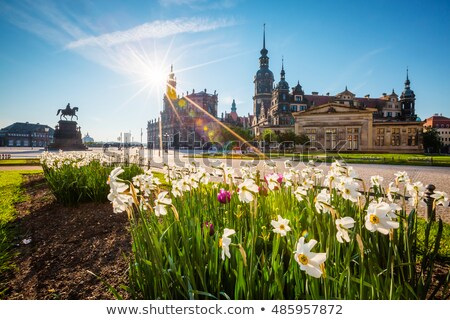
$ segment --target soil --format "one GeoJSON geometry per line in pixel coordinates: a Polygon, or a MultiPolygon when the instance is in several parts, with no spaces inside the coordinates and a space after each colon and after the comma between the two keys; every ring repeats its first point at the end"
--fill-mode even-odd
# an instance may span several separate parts
{"type": "MultiPolygon", "coordinates": [[[[107,287],[98,277],[105,281],[114,288],[118,289],[120,285],[127,283],[127,272],[128,264],[126,256],[131,252],[131,244],[130,235],[127,229],[128,223],[126,214],[114,214],[110,203],[86,203],[72,208],[64,207],[58,203],[51,193],[42,174],[26,176],[25,187],[29,196],[29,201],[17,204],[18,218],[16,222],[18,229],[18,235],[16,241],[16,249],[17,257],[15,263],[17,267],[11,280],[6,298],[14,299],[115,299],[107,287]]],[[[126,293],[119,291],[126,299],[126,293]]]]}

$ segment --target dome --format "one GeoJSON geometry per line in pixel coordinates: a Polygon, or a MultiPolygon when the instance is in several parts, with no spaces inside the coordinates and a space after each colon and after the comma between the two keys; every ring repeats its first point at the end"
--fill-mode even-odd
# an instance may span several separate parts
{"type": "Polygon", "coordinates": [[[289,90],[289,84],[283,79],[281,80],[280,80],[277,86],[278,89],[283,90],[289,90]]]}
{"type": "Polygon", "coordinates": [[[406,89],[402,92],[402,93],[401,97],[404,98],[410,98],[415,97],[414,91],[408,88],[406,89]]]}
{"type": "Polygon", "coordinates": [[[298,81],[297,85],[293,88],[294,93],[297,93],[304,94],[303,89],[302,91],[302,87],[299,83],[298,81]]]}
{"type": "Polygon", "coordinates": [[[262,79],[260,78],[264,78],[273,79],[274,78],[273,73],[267,68],[263,68],[265,69],[259,69],[256,74],[256,77],[262,79]]]}

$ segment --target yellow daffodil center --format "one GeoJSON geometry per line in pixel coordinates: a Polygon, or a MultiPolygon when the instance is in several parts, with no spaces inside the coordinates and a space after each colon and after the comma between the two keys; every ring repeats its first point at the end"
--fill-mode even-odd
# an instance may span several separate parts
{"type": "Polygon", "coordinates": [[[219,241],[218,245],[219,243],[219,247],[222,247],[223,245],[222,238],[220,238],[219,241]]]}
{"type": "Polygon", "coordinates": [[[285,230],[285,228],[284,224],[280,224],[279,229],[281,230],[285,230]]]}
{"type": "Polygon", "coordinates": [[[303,254],[299,254],[297,258],[300,263],[304,265],[307,265],[309,261],[307,256],[303,254]]]}
{"type": "Polygon", "coordinates": [[[378,224],[380,221],[379,217],[374,214],[372,214],[371,216],[370,214],[370,219],[369,219],[372,224],[378,224]]]}

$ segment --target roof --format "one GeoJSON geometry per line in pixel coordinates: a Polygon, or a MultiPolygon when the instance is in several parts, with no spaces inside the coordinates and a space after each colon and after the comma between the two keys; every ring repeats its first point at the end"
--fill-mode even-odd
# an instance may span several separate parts
{"type": "Polygon", "coordinates": [[[37,123],[37,124],[28,123],[17,122],[4,128],[0,130],[1,132],[16,133],[27,134],[32,132],[41,131],[45,131],[45,128],[49,128],[49,133],[53,135],[54,129],[46,125],[41,124],[37,123]]]}
{"type": "Polygon", "coordinates": [[[332,96],[316,95],[304,95],[305,99],[311,103],[311,105],[313,105],[317,106],[329,103],[334,101],[335,99],[336,98],[332,96]]]}

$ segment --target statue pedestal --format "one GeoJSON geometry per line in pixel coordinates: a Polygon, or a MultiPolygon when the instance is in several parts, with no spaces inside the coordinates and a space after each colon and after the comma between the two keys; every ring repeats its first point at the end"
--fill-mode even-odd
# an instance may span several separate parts
{"type": "Polygon", "coordinates": [[[77,122],[71,121],[60,120],[56,129],[54,133],[54,141],[50,146],[49,144],[49,149],[54,150],[62,150],[66,151],[81,150],[86,150],[87,148],[82,142],[81,133],[77,126],[77,122]]]}

